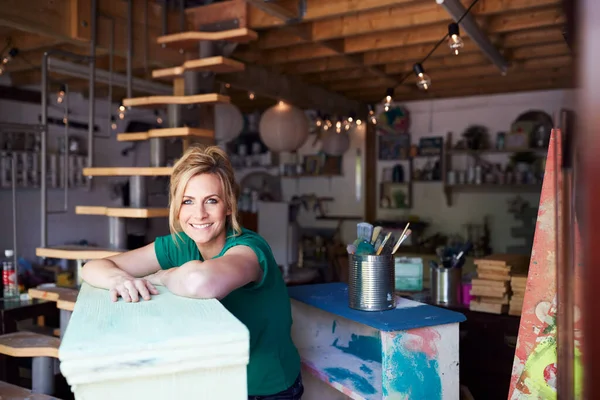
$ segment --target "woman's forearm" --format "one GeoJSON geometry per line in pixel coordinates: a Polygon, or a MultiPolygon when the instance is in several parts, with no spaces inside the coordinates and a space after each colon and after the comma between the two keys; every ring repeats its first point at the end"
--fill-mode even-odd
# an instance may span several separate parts
{"type": "Polygon", "coordinates": [[[198,298],[214,298],[215,294],[211,288],[213,285],[209,284],[210,276],[208,269],[204,267],[200,261],[191,261],[177,268],[161,271],[160,283],[167,287],[174,294],[185,297],[198,298]]]}
{"type": "Polygon", "coordinates": [[[82,279],[89,284],[95,287],[106,289],[110,289],[116,278],[121,277],[130,277],[131,275],[119,268],[114,262],[109,259],[98,259],[87,262],[81,270],[82,279]]]}

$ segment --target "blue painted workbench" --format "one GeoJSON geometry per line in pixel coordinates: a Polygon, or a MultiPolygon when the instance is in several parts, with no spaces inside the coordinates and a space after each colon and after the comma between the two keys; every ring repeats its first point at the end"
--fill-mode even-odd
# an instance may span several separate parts
{"type": "Polygon", "coordinates": [[[387,311],[371,312],[354,310],[348,307],[348,285],[341,283],[331,283],[289,287],[289,293],[291,298],[294,321],[292,335],[302,357],[307,399],[318,398],[323,400],[348,398],[357,399],[459,399],[459,323],[465,320],[464,314],[398,297],[396,309],[387,311]]]}

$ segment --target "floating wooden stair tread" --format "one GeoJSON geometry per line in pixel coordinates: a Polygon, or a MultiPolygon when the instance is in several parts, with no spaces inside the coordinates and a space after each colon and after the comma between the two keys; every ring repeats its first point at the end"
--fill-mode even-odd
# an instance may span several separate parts
{"type": "Polygon", "coordinates": [[[174,167],[93,167],[91,168],[83,168],[83,176],[170,176],[174,167]]]}
{"type": "Polygon", "coordinates": [[[60,345],[60,339],[55,337],[31,332],[16,332],[7,334],[0,335],[0,353],[14,357],[51,357],[58,358],[58,349],[60,345]]]}
{"type": "Polygon", "coordinates": [[[182,105],[203,104],[228,103],[230,102],[230,97],[215,93],[209,93],[207,94],[203,94],[183,96],[174,96],[162,95],[134,98],[129,98],[123,99],[123,105],[126,107],[155,107],[172,104],[182,105]]]}
{"type": "Polygon", "coordinates": [[[86,246],[66,245],[64,246],[41,248],[36,248],[36,256],[41,257],[72,260],[84,260],[101,259],[122,253],[125,250],[109,249],[92,247],[86,246]]]}
{"type": "Polygon", "coordinates": [[[52,396],[39,393],[33,393],[28,389],[13,385],[6,382],[0,381],[0,399],[13,400],[61,400],[57,398],[52,396]]]}
{"type": "Polygon", "coordinates": [[[228,41],[241,43],[245,43],[259,38],[257,32],[244,28],[238,28],[229,30],[216,32],[192,31],[178,33],[157,37],[157,44],[158,44],[185,50],[192,49],[197,51],[199,42],[202,41],[228,41]]]}
{"type": "Polygon", "coordinates": [[[81,215],[100,215],[112,217],[135,218],[144,218],[167,217],[169,214],[169,208],[142,208],[120,207],[92,206],[76,206],[75,213],[81,215]]]}
{"type": "Polygon", "coordinates": [[[153,129],[146,132],[124,133],[120,133],[116,136],[118,141],[133,141],[146,140],[151,138],[174,137],[201,137],[214,139],[214,130],[186,127],[178,127],[176,128],[153,129]]]}
{"type": "Polygon", "coordinates": [[[231,73],[244,71],[245,67],[244,63],[228,58],[221,56],[214,56],[201,59],[185,61],[183,65],[175,67],[156,70],[152,71],[152,77],[156,79],[170,79],[181,76],[185,71],[212,72],[220,74],[225,73],[231,73]]]}
{"type": "Polygon", "coordinates": [[[31,288],[27,291],[30,298],[50,301],[60,301],[58,300],[76,301],[78,290],[73,288],[61,287],[52,287],[41,287],[31,288]]]}

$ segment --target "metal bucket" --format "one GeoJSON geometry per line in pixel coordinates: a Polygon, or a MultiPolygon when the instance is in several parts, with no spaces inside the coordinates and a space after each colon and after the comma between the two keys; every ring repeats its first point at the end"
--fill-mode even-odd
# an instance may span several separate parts
{"type": "Polygon", "coordinates": [[[452,268],[436,267],[430,266],[431,288],[431,299],[434,304],[456,306],[461,305],[461,292],[462,272],[462,268],[452,268]]]}
{"type": "Polygon", "coordinates": [[[393,255],[359,255],[349,254],[349,274],[348,287],[349,307],[355,309],[365,311],[381,311],[395,309],[395,297],[394,293],[395,283],[395,265],[393,255]]]}

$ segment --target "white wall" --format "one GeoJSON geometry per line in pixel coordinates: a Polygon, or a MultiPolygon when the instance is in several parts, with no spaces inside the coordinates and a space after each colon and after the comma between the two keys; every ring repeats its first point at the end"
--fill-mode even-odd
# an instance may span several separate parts
{"type": "MultiPolygon", "coordinates": [[[[509,131],[512,122],[522,113],[529,110],[543,110],[552,116],[563,107],[574,109],[575,103],[574,91],[566,90],[555,90],[488,96],[432,100],[402,103],[410,111],[412,143],[418,145],[419,138],[425,136],[444,136],[448,132],[452,132],[454,145],[468,126],[477,124],[487,126],[492,139],[498,131],[509,131]]],[[[504,252],[507,246],[521,244],[518,239],[512,239],[510,232],[512,227],[521,226],[521,222],[516,220],[507,211],[507,200],[515,196],[515,193],[454,193],[452,206],[448,207],[444,196],[442,183],[413,184],[413,208],[405,210],[378,209],[377,215],[379,219],[398,219],[410,215],[416,215],[430,223],[427,233],[431,234],[437,231],[447,234],[458,233],[465,234],[464,223],[482,223],[485,215],[491,215],[491,246],[495,252],[504,252]]],[[[518,193],[534,207],[539,203],[539,193],[518,193]]],[[[453,156],[453,166],[458,167],[466,161],[466,156],[453,156]]],[[[378,162],[378,177],[381,177],[381,168],[393,166],[388,162],[378,162]]],[[[499,162],[507,159],[507,155],[497,155],[499,162]]],[[[415,160],[415,169],[417,164],[424,160],[415,160]]]]}
{"type": "MultiPolygon", "coordinates": [[[[108,218],[100,216],[75,215],[74,210],[76,205],[120,205],[120,199],[111,198],[110,189],[110,182],[123,182],[126,178],[95,177],[92,191],[83,188],[70,190],[68,213],[48,215],[48,245],[57,245],[84,239],[100,246],[108,246],[108,218]]],[[[35,258],[35,248],[40,245],[41,214],[40,197],[40,190],[32,188],[17,188],[17,215],[18,219],[17,250],[18,255],[31,259],[35,258]]],[[[129,146],[128,142],[117,142],[114,133],[111,139],[95,139],[95,166],[149,166],[149,148],[147,143],[141,142],[136,152],[132,152],[125,156],[121,156],[121,150],[129,146]]],[[[31,124],[37,124],[41,109],[41,105],[0,100],[0,122],[9,122],[31,124]]],[[[10,189],[0,189],[0,219],[3,228],[0,234],[0,250],[13,248],[12,221],[12,193],[10,189]]],[[[88,122],[88,102],[81,96],[72,92],[70,99],[71,121],[88,122]]],[[[108,101],[96,100],[96,123],[100,128],[99,135],[106,135],[108,124],[108,101]]],[[[55,210],[63,207],[63,189],[48,189],[48,209],[55,210]]],[[[50,126],[48,145],[55,146],[56,138],[63,134],[63,127],[50,126]]],[[[152,121],[154,116],[147,110],[132,110],[129,116],[135,115],[136,120],[152,121]]],[[[62,118],[64,112],[60,108],[50,107],[49,116],[62,118]]],[[[87,131],[72,129],[70,133],[79,136],[83,139],[87,138],[87,131]]],[[[119,130],[125,129],[126,121],[119,121],[119,130]]],[[[113,105],[113,110],[117,111],[117,105],[113,105]]],[[[55,103],[53,95],[50,100],[55,103]]]]}

